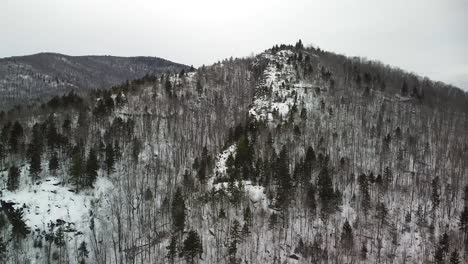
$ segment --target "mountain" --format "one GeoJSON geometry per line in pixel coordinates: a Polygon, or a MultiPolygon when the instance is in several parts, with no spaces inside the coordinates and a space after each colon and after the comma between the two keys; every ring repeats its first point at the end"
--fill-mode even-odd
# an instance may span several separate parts
{"type": "Polygon", "coordinates": [[[275,46],[253,57],[227,60],[186,72],[151,75],[107,89],[57,98],[46,104],[3,114],[0,118],[1,195],[0,256],[6,263],[400,263],[464,262],[468,240],[468,165],[468,108],[468,95],[457,88],[414,75],[373,61],[347,57],[311,47],[307,48],[300,43],[275,46]]]}
{"type": "Polygon", "coordinates": [[[183,69],[188,69],[188,66],[171,62],[157,57],[124,57],[102,56],[70,56],[53,53],[40,53],[33,55],[0,59],[0,109],[8,109],[17,104],[23,104],[36,101],[41,102],[57,95],[62,95],[71,91],[81,92],[86,90],[108,88],[126,81],[141,78],[147,74],[163,73],[169,71],[179,72],[183,69]]]}

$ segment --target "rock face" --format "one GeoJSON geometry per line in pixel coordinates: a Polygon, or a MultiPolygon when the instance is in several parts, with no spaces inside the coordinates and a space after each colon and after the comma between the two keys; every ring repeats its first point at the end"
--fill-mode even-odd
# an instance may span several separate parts
{"type": "Polygon", "coordinates": [[[156,57],[124,57],[102,56],[70,56],[53,53],[41,53],[33,55],[0,59],[0,110],[5,110],[17,104],[24,104],[36,101],[40,102],[56,95],[61,95],[72,90],[76,92],[93,89],[108,88],[126,81],[140,78],[148,74],[168,72],[178,72],[189,67],[187,66],[156,57]]]}

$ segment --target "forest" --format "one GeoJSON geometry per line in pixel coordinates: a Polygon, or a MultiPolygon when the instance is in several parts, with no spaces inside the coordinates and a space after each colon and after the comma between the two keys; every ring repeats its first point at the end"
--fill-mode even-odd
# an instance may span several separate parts
{"type": "Polygon", "coordinates": [[[415,75],[379,62],[336,54],[314,47],[305,47],[300,40],[294,45],[276,45],[255,56],[228,59],[196,69],[187,67],[178,72],[152,74],[105,89],[59,95],[42,104],[37,103],[0,113],[0,259],[2,263],[98,263],[244,263],[465,263],[468,258],[468,94],[458,88],[415,75]]]}

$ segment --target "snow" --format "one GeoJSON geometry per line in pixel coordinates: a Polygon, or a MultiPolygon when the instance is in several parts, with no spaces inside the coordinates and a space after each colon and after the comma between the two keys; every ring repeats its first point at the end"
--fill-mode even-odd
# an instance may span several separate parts
{"type": "Polygon", "coordinates": [[[302,82],[295,84],[297,77],[293,66],[287,63],[288,59],[295,53],[289,50],[282,50],[275,54],[267,53],[262,54],[261,57],[270,60],[264,72],[264,81],[256,88],[257,92],[254,98],[253,104],[249,112],[250,116],[259,121],[266,121],[270,122],[274,121],[274,117],[273,112],[276,112],[284,118],[288,116],[291,108],[294,104],[293,92],[300,93],[302,94],[304,89],[312,87],[311,84],[302,82]],[[288,87],[290,82],[292,87],[288,87]]]}
{"type": "Polygon", "coordinates": [[[112,183],[107,179],[103,177],[99,177],[96,182],[94,190],[88,192],[84,191],[79,193],[72,192],[70,186],[63,186],[59,179],[55,177],[50,177],[41,181],[34,185],[30,185],[17,191],[11,192],[3,189],[3,196],[1,200],[15,203],[14,208],[23,208],[25,223],[32,229],[38,229],[45,230],[50,222],[55,222],[59,219],[69,223],[74,223],[76,230],[84,230],[89,224],[89,211],[91,207],[91,201],[100,197],[112,188],[112,183]]]}
{"type": "Polygon", "coordinates": [[[231,155],[235,155],[236,151],[236,145],[233,144],[226,149],[222,152],[217,155],[215,165],[213,172],[213,176],[209,179],[208,185],[212,187],[214,179],[216,176],[222,176],[226,175],[226,168],[227,170],[226,164],[227,160],[231,155]]]}
{"type": "MultiPolygon", "coordinates": [[[[253,185],[251,181],[242,181],[244,188],[245,193],[249,198],[252,203],[257,204],[257,203],[264,208],[268,208],[268,200],[265,193],[265,188],[262,186],[253,185]]],[[[228,187],[229,182],[222,182],[213,185],[213,190],[217,191],[221,189],[225,189],[225,191],[228,187]]],[[[237,187],[239,183],[240,182],[236,182],[233,184],[237,187]]]]}

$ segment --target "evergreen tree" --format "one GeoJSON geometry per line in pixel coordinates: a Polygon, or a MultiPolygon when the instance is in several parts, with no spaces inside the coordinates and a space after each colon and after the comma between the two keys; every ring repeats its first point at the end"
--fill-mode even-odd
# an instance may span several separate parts
{"type": "Polygon", "coordinates": [[[9,219],[12,226],[12,235],[14,239],[18,240],[24,238],[30,233],[30,229],[29,228],[25,223],[23,219],[23,213],[21,209],[14,209],[9,215],[9,219]]]}
{"type": "Polygon", "coordinates": [[[3,261],[6,261],[7,255],[7,243],[3,241],[3,239],[4,238],[0,237],[0,260],[3,264],[3,261]]]}
{"type": "Polygon", "coordinates": [[[17,120],[10,131],[9,143],[10,149],[11,152],[14,153],[18,152],[19,148],[20,141],[23,135],[23,128],[19,122],[17,120]]]}
{"type": "Polygon", "coordinates": [[[166,247],[167,251],[166,258],[169,262],[169,263],[173,264],[177,255],[177,237],[174,235],[172,235],[171,238],[169,245],[166,247]]]}
{"type": "Polygon", "coordinates": [[[6,149],[2,143],[0,141],[0,165],[2,164],[4,159],[6,156],[6,149]]]}
{"type": "Polygon", "coordinates": [[[408,97],[409,88],[408,90],[408,85],[406,81],[404,81],[401,88],[401,95],[406,97],[407,95],[408,97]]]}
{"type": "Polygon", "coordinates": [[[181,188],[177,188],[177,189],[172,202],[172,216],[174,231],[183,231],[185,226],[186,210],[185,202],[180,189],[181,188]]]}
{"type": "Polygon", "coordinates": [[[352,249],[354,245],[354,241],[352,228],[348,221],[347,219],[343,225],[341,237],[341,241],[344,248],[348,250],[352,249]]]}
{"type": "Polygon", "coordinates": [[[197,232],[193,230],[190,230],[186,239],[185,240],[184,239],[182,252],[184,257],[187,262],[187,263],[191,264],[195,263],[195,257],[200,256],[200,258],[203,252],[203,248],[202,246],[201,239],[197,232]]]}
{"type": "Polygon", "coordinates": [[[367,246],[365,242],[363,242],[362,245],[361,249],[360,256],[362,260],[366,260],[367,258],[368,251],[367,246]]]}
{"type": "Polygon", "coordinates": [[[246,223],[245,222],[242,228],[242,231],[241,231],[243,239],[246,240],[247,237],[250,236],[251,232],[250,231],[249,225],[246,223]]]}
{"type": "Polygon", "coordinates": [[[88,258],[89,251],[88,251],[86,242],[84,241],[82,241],[78,249],[78,256],[79,264],[85,264],[85,259],[88,258]]]}
{"type": "Polygon", "coordinates": [[[60,136],[57,131],[54,120],[52,115],[50,115],[47,122],[47,132],[46,136],[47,144],[48,148],[52,150],[60,145],[60,136]]]}
{"type": "Polygon", "coordinates": [[[171,98],[172,95],[172,85],[170,80],[170,76],[168,75],[166,75],[165,88],[165,89],[167,93],[171,98]]]}
{"type": "Polygon", "coordinates": [[[465,205],[461,213],[460,218],[459,227],[462,232],[463,232],[465,239],[468,237],[468,206],[466,205],[465,205]]]}
{"type": "Polygon", "coordinates": [[[361,205],[364,212],[366,218],[367,218],[368,212],[371,206],[370,196],[369,189],[369,185],[368,180],[365,174],[361,174],[358,179],[360,191],[361,193],[361,205]]]}
{"type": "Polygon", "coordinates": [[[280,152],[276,166],[276,177],[278,184],[278,191],[277,202],[278,206],[286,209],[290,202],[290,198],[292,194],[292,182],[289,171],[289,155],[285,144],[280,152]]]}
{"type": "Polygon", "coordinates": [[[59,167],[58,155],[56,151],[54,151],[51,156],[49,161],[48,168],[50,172],[54,175],[55,175],[57,170],[59,167]]]}
{"type": "Polygon", "coordinates": [[[18,189],[19,185],[20,174],[20,170],[19,168],[15,166],[11,166],[9,169],[8,176],[7,185],[7,189],[10,191],[14,191],[18,189]]]}
{"type": "Polygon", "coordinates": [[[334,206],[334,192],[332,182],[332,180],[329,174],[328,167],[327,165],[323,166],[322,166],[321,170],[318,176],[318,191],[320,200],[321,208],[321,212],[323,217],[327,217],[330,213],[332,213],[335,207],[334,206]]]}
{"type": "Polygon", "coordinates": [[[241,237],[240,224],[237,220],[234,220],[230,230],[230,242],[228,250],[229,255],[230,263],[236,263],[237,246],[240,241],[241,237]]]}
{"type": "Polygon", "coordinates": [[[252,219],[253,221],[252,214],[251,210],[249,206],[247,206],[244,210],[244,222],[249,226],[253,225],[252,224],[252,219]]]}
{"type": "Polygon", "coordinates": [[[435,177],[432,182],[432,195],[431,199],[432,199],[433,210],[435,211],[438,207],[440,203],[440,193],[439,195],[440,184],[439,177],[435,177]]]}
{"type": "Polygon", "coordinates": [[[86,162],[85,174],[86,176],[85,182],[85,186],[89,187],[93,187],[94,183],[95,182],[98,175],[97,172],[99,168],[99,166],[96,153],[94,149],[95,148],[91,148],[88,155],[88,158],[86,162]]]}
{"type": "Polygon", "coordinates": [[[460,258],[460,256],[457,250],[455,250],[451,253],[450,260],[450,264],[459,264],[461,263],[460,258]]]}
{"type": "Polygon", "coordinates": [[[114,149],[111,143],[109,143],[106,145],[105,152],[105,162],[107,170],[107,173],[110,174],[114,171],[115,158],[115,154],[114,149]]]}
{"type": "Polygon", "coordinates": [[[71,180],[78,190],[82,188],[83,187],[84,161],[82,149],[78,146],[76,146],[73,150],[73,154],[71,163],[70,172],[71,180]]]}
{"type": "Polygon", "coordinates": [[[314,216],[315,214],[317,205],[315,196],[316,194],[315,186],[314,185],[309,183],[307,189],[306,198],[306,202],[305,204],[307,208],[311,211],[314,216]]]}

